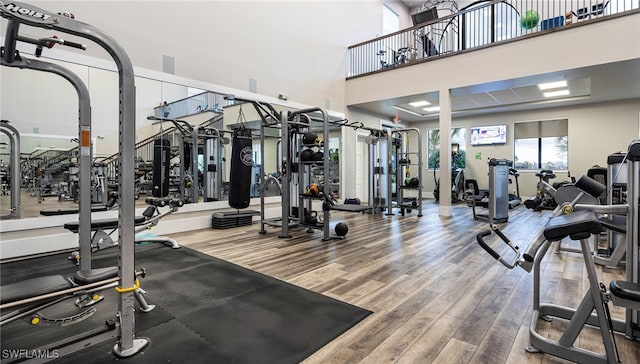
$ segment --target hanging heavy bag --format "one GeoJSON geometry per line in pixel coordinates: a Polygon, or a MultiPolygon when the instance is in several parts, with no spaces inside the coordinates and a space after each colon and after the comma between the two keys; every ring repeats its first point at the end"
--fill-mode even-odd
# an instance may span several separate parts
{"type": "Polygon", "coordinates": [[[252,145],[251,132],[242,126],[234,129],[233,133],[232,150],[232,155],[230,169],[229,204],[230,207],[237,209],[243,209],[248,207],[250,203],[251,177],[252,163],[252,145]]]}
{"type": "Polygon", "coordinates": [[[152,197],[167,197],[169,194],[169,169],[171,146],[169,140],[161,138],[154,141],[153,173],[152,174],[152,197]]]}

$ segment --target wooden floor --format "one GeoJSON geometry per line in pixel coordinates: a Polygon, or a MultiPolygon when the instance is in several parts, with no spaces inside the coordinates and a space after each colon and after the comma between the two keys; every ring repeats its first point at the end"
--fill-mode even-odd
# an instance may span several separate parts
{"type": "MultiPolygon", "coordinates": [[[[480,248],[475,241],[475,234],[488,226],[486,222],[472,220],[470,209],[461,205],[453,207],[453,218],[438,217],[435,201],[424,203],[424,216],[419,218],[414,214],[393,216],[332,212],[332,221],[345,221],[349,227],[347,239],[324,242],[320,231],[310,234],[301,229],[292,230],[292,239],[278,239],[278,230],[274,229],[263,235],[258,234],[259,224],[228,230],[207,229],[171,235],[183,245],[314,291],[374,311],[372,315],[308,358],[305,363],[543,363],[564,362],[548,355],[526,353],[524,349],[528,342],[528,328],[532,310],[532,275],[519,268],[510,270],[498,263],[480,248]]],[[[573,253],[556,253],[554,244],[544,261],[542,302],[553,302],[573,307],[578,305],[587,286],[586,273],[581,255],[573,253]]],[[[511,212],[509,223],[502,230],[523,248],[548,217],[520,206],[511,212]]],[[[618,348],[623,363],[637,363],[640,359],[640,343],[627,340],[622,335],[616,335],[618,348]]],[[[589,328],[580,335],[578,346],[595,351],[604,352],[599,331],[589,328]]],[[[541,332],[557,339],[562,331],[562,323],[541,323],[541,332]]],[[[606,282],[623,277],[623,271],[598,267],[599,278],[606,282]]],[[[615,317],[622,318],[625,311],[610,305],[615,317]]]]}

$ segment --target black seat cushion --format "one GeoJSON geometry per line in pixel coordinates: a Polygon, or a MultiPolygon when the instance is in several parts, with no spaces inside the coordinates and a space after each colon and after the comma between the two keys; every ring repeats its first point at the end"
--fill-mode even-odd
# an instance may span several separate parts
{"type": "Polygon", "coordinates": [[[592,234],[600,233],[602,226],[595,214],[591,211],[579,211],[574,213],[552,217],[547,224],[544,231],[544,237],[550,241],[557,241],[569,236],[571,239],[576,240],[587,238],[592,234]]]}
{"type": "MultiPolygon", "coordinates": [[[[91,230],[94,231],[102,229],[114,229],[118,227],[118,218],[110,218],[108,219],[97,219],[91,221],[91,230]]],[[[73,232],[76,233],[79,231],[79,221],[74,222],[64,223],[64,228],[73,232]]],[[[134,222],[135,226],[144,223],[147,219],[143,216],[136,216],[134,222]]]]}
{"type": "Polygon", "coordinates": [[[622,281],[619,280],[610,282],[610,291],[614,296],[629,300],[631,301],[640,302],[640,283],[635,283],[627,281],[622,281]]]}
{"type": "Polygon", "coordinates": [[[59,291],[73,287],[72,283],[62,275],[52,275],[50,276],[46,276],[38,277],[6,285],[0,287],[0,303],[6,303],[59,291]]]}

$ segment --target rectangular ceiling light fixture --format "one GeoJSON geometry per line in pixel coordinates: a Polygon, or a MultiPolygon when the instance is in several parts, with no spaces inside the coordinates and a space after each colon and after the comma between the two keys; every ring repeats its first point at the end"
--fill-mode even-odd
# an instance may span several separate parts
{"type": "Polygon", "coordinates": [[[427,106],[431,104],[431,103],[425,100],[421,101],[411,102],[408,104],[413,107],[418,107],[427,106]]]}
{"type": "Polygon", "coordinates": [[[549,97],[567,96],[570,94],[569,90],[565,90],[567,89],[563,90],[553,91],[543,93],[544,97],[550,98],[549,97]]]}
{"type": "Polygon", "coordinates": [[[416,112],[406,109],[396,105],[395,105],[391,107],[395,108],[394,109],[407,113],[417,116],[421,116],[423,115],[416,112]]]}
{"type": "Polygon", "coordinates": [[[432,107],[424,108],[424,110],[430,113],[435,112],[436,112],[440,111],[440,107],[438,106],[434,106],[432,107]]]}
{"type": "Polygon", "coordinates": [[[558,88],[567,87],[567,82],[568,81],[564,80],[563,81],[559,81],[546,83],[542,83],[538,85],[539,89],[542,90],[554,89],[558,88]]]}

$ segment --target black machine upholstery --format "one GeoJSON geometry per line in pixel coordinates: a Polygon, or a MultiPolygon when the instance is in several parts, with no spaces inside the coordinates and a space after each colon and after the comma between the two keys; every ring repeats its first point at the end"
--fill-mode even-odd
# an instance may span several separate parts
{"type": "MultiPolygon", "coordinates": [[[[110,218],[108,219],[99,219],[91,221],[91,230],[94,231],[102,229],[116,229],[118,226],[118,218],[110,218]]],[[[78,234],[79,228],[79,222],[78,221],[74,222],[64,223],[64,228],[78,234]]],[[[147,219],[143,216],[136,216],[135,219],[134,224],[137,225],[144,223],[147,219]]]]}
{"type": "Polygon", "coordinates": [[[74,281],[80,285],[84,285],[104,280],[118,276],[119,271],[118,267],[110,267],[97,269],[83,270],[76,271],[74,275],[74,281]]]}
{"type": "Polygon", "coordinates": [[[485,189],[479,189],[477,181],[474,179],[466,179],[464,182],[465,191],[467,191],[470,198],[473,197],[473,201],[476,206],[488,207],[488,202],[484,199],[489,196],[489,191],[485,189]],[[473,193],[473,195],[470,194],[473,193]]]}
{"type": "Polygon", "coordinates": [[[625,281],[618,280],[610,282],[610,290],[613,295],[621,298],[626,299],[631,301],[640,302],[640,283],[636,283],[625,281]]]}
{"type": "Polygon", "coordinates": [[[591,211],[579,211],[570,214],[557,216],[550,219],[545,228],[544,233],[544,237],[550,241],[558,241],[568,236],[573,240],[578,240],[587,238],[592,234],[600,233],[602,226],[596,215],[591,211]]]}

